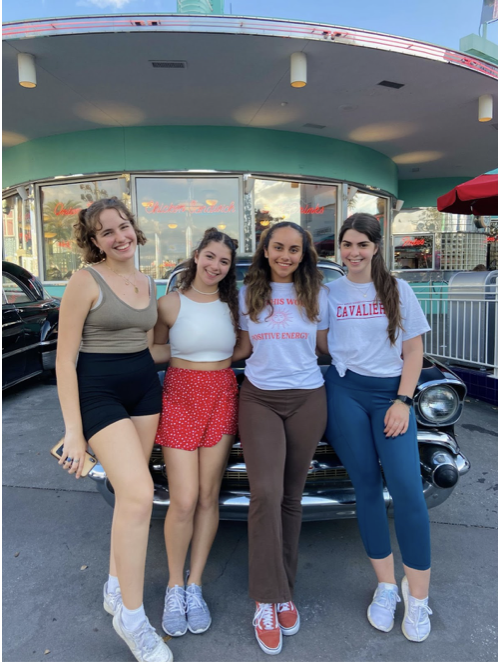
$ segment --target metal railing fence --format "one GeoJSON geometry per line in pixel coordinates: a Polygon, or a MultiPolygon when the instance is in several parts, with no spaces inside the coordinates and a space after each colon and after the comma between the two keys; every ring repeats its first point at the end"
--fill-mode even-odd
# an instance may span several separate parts
{"type": "Polygon", "coordinates": [[[475,285],[451,289],[445,281],[437,283],[412,283],[411,285],[421,305],[432,331],[423,335],[424,349],[426,353],[439,359],[477,367],[493,369],[496,376],[498,368],[498,284],[484,284],[479,287],[475,285]]]}

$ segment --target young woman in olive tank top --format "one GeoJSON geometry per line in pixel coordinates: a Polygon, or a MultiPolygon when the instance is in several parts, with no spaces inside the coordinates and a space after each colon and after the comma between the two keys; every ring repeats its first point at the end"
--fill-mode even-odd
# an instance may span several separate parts
{"type": "Polygon", "coordinates": [[[169,573],[162,623],[164,631],[171,636],[182,636],[188,629],[195,634],[206,631],[211,623],[210,613],[201,591],[202,575],[218,526],[219,516],[218,499],[221,481],[237,428],[237,388],[235,376],[230,366],[237,335],[238,303],[235,266],[237,242],[215,228],[209,228],[181,276],[179,288],[159,299],[159,318],[155,330],[155,341],[161,348],[169,338],[172,358],[164,381],[163,406],[156,442],[162,445],[169,485],[170,503],[165,522],[165,536],[169,573]],[[190,571],[185,582],[184,567],[189,546],[191,546],[190,571]]]}
{"type": "Polygon", "coordinates": [[[88,442],[106,471],[115,493],[115,507],[112,527],[109,578],[104,587],[104,609],[113,616],[113,627],[129,647],[138,662],[173,662],[172,652],[151,626],[144,612],[143,595],[145,562],[153,495],[153,485],[148,466],[161,409],[161,388],[149,348],[157,315],[155,282],[135,269],[134,258],[137,245],[146,243],[145,235],[137,228],[133,217],[123,203],[114,198],[97,201],[80,213],[75,227],[76,242],[83,251],[85,261],[93,266],[78,271],[70,279],[61,302],[57,359],[58,392],[66,429],[61,465],[79,479],[88,442]]]}

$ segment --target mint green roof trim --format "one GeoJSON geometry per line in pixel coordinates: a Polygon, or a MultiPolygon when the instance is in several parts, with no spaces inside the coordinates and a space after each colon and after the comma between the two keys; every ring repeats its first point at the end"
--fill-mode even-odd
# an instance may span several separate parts
{"type": "Polygon", "coordinates": [[[403,208],[426,207],[437,207],[437,198],[451,190],[456,186],[472,179],[474,175],[468,177],[447,177],[431,179],[403,180],[399,180],[399,187],[398,198],[404,200],[403,208]]]}
{"type": "Polygon", "coordinates": [[[370,148],[343,141],[298,133],[260,129],[202,126],[155,126],[100,129],[46,137],[23,143],[3,151],[3,187],[41,179],[74,174],[139,171],[205,169],[277,173],[344,180],[363,185],[368,185],[396,195],[397,191],[397,167],[390,158],[370,148]]]}

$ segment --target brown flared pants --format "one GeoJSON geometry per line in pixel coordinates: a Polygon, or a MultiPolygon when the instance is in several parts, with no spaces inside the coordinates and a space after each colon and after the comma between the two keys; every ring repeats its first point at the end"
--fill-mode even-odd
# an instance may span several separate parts
{"type": "Polygon", "coordinates": [[[327,415],[325,388],[270,391],[258,389],[245,378],[240,394],[239,417],[239,429],[250,486],[251,496],[248,523],[249,549],[249,593],[251,598],[259,602],[270,603],[280,603],[292,600],[298,557],[298,547],[302,518],[301,498],[309,467],[317,445],[325,431],[327,415]]]}

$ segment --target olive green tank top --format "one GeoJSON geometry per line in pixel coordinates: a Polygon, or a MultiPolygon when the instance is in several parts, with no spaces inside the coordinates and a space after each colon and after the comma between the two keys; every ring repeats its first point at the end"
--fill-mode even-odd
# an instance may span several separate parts
{"type": "Polygon", "coordinates": [[[91,274],[99,286],[100,294],[98,301],[89,312],[84,324],[80,351],[86,353],[130,353],[139,352],[148,348],[147,332],[154,327],[157,320],[157,307],[155,283],[152,278],[148,277],[150,281],[150,301],[146,308],[136,309],[126,303],[116,295],[101,274],[91,267],[84,268],[91,274]]]}

